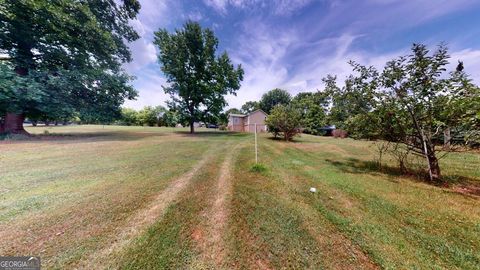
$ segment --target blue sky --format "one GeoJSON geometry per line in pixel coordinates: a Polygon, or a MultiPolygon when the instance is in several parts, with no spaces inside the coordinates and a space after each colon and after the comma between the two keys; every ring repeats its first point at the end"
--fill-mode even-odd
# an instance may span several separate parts
{"type": "Polygon", "coordinates": [[[265,91],[278,87],[286,89],[293,95],[305,91],[323,90],[322,78],[329,74],[337,75],[340,81],[352,71],[346,61],[351,60],[381,68],[386,61],[407,53],[412,43],[421,42],[433,48],[441,42],[446,42],[450,50],[452,66],[459,60],[464,61],[466,69],[476,83],[480,85],[480,0],[290,0],[140,0],[142,8],[137,20],[131,22],[141,35],[141,39],[131,44],[134,62],[126,64],[125,69],[137,78],[133,84],[140,94],[136,101],[127,101],[124,106],[139,109],[147,105],[163,105],[168,98],[161,86],[167,84],[157,62],[155,47],[152,43],[153,32],[161,28],[172,30],[181,27],[188,19],[200,22],[203,26],[213,29],[220,41],[220,51],[227,51],[235,64],[242,64],[245,71],[245,77],[237,96],[228,96],[229,107],[239,107],[248,100],[258,100],[265,91]]]}

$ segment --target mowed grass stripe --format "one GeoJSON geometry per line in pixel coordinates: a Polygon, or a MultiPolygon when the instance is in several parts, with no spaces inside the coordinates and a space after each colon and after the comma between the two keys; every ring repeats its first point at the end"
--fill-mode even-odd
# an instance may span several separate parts
{"type": "MultiPolygon", "coordinates": [[[[290,155],[286,161],[280,158],[287,156],[290,149],[284,149],[281,155],[275,155],[274,153],[278,152],[278,145],[271,144],[266,141],[268,143],[263,144],[261,150],[265,157],[264,162],[270,169],[270,176],[280,182],[280,186],[283,200],[302,215],[302,225],[317,242],[318,247],[321,251],[319,255],[322,257],[322,266],[328,269],[379,269],[378,264],[368,256],[366,252],[356,243],[350,239],[327,218],[319,212],[312,204],[315,200],[318,194],[310,193],[309,188],[313,186],[310,180],[302,176],[302,172],[311,170],[312,166],[303,166],[306,164],[290,155]]],[[[350,207],[351,200],[347,199],[341,203],[343,207],[350,207]]]]}
{"type": "Polygon", "coordinates": [[[205,267],[204,262],[201,258],[201,250],[198,248],[199,242],[206,241],[204,232],[201,228],[200,224],[204,224],[205,220],[204,211],[210,207],[210,200],[215,194],[216,185],[218,174],[221,169],[221,165],[225,158],[225,154],[232,146],[232,142],[228,143],[224,142],[222,145],[215,148],[217,154],[207,161],[204,167],[192,178],[192,182],[170,207],[166,211],[161,220],[159,220],[153,225],[142,235],[138,238],[121,254],[117,257],[117,261],[108,268],[135,269],[173,269],[200,268],[205,267]]]}
{"type": "Polygon", "coordinates": [[[140,209],[136,214],[130,217],[128,222],[120,229],[112,243],[108,245],[99,252],[94,253],[90,258],[84,260],[85,264],[82,264],[82,268],[94,268],[106,261],[112,260],[121,253],[124,248],[129,245],[132,240],[137,237],[148,227],[162,218],[166,210],[188,186],[192,180],[211,158],[212,155],[211,150],[203,154],[202,159],[187,173],[176,179],[157,195],[144,209],[140,209]]]}
{"type": "Polygon", "coordinates": [[[194,235],[196,235],[195,241],[200,254],[195,264],[197,267],[209,269],[227,269],[228,265],[227,258],[229,250],[226,241],[227,226],[231,217],[231,206],[233,178],[232,171],[235,166],[235,162],[238,157],[239,148],[245,147],[245,141],[238,142],[233,146],[228,149],[225,153],[225,157],[218,173],[216,182],[212,189],[213,193],[208,197],[208,201],[209,206],[202,211],[201,216],[201,223],[195,229],[194,235]]]}
{"type": "MultiPolygon", "coordinates": [[[[287,145],[291,145],[280,142],[272,142],[269,140],[262,140],[260,151],[262,154],[262,161],[269,169],[268,176],[276,182],[276,187],[280,199],[294,211],[300,214],[301,220],[300,226],[308,232],[310,236],[316,241],[316,245],[319,250],[317,256],[320,260],[318,265],[310,266],[315,269],[319,267],[327,269],[377,269],[378,265],[369,258],[362,249],[347,237],[333,224],[316,210],[310,203],[314,195],[309,192],[310,184],[298,174],[298,172],[282,162],[279,162],[278,157],[282,156],[286,153],[286,149],[281,149],[287,145]]],[[[297,166],[301,165],[300,160],[290,159],[291,164],[297,166]]]]}
{"type": "Polygon", "coordinates": [[[229,259],[231,268],[244,269],[276,269],[285,268],[303,269],[307,268],[314,269],[322,268],[322,251],[318,246],[315,240],[303,225],[302,213],[298,212],[283,197],[282,183],[269,174],[260,174],[249,171],[254,161],[253,144],[252,147],[242,148],[234,170],[234,177],[231,221],[229,225],[228,242],[231,248],[229,259]]]}
{"type": "MultiPolygon", "coordinates": [[[[139,141],[140,144],[158,144],[158,147],[145,147],[141,150],[136,149],[131,151],[131,155],[125,155],[117,160],[107,159],[96,166],[113,167],[117,170],[107,170],[101,174],[80,174],[72,178],[56,178],[49,182],[43,182],[37,186],[33,185],[14,189],[10,192],[19,192],[17,197],[29,199],[20,192],[26,189],[51,199],[37,209],[27,206],[17,216],[1,225],[2,237],[8,245],[1,245],[1,254],[37,254],[42,256],[42,263],[49,268],[62,268],[68,265],[75,265],[87,255],[94,252],[110,241],[116,230],[124,225],[129,217],[138,209],[144,208],[157,192],[165,188],[172,179],[188,170],[214,142],[206,138],[198,139],[179,136],[180,140],[166,143],[159,141],[145,142],[139,141]],[[175,159],[170,158],[172,154],[176,155],[175,159]],[[48,189],[49,184],[53,189],[48,189]]],[[[89,161],[91,156],[78,154],[77,161],[81,164],[89,161]]],[[[45,166],[39,154],[37,162],[32,164],[32,168],[45,166]]],[[[64,164],[60,158],[57,169],[61,170],[64,164]]],[[[36,183],[35,175],[26,182],[36,183]]],[[[4,209],[12,213],[12,207],[7,205],[4,209]]],[[[78,144],[72,143],[72,153],[78,144]]],[[[12,201],[15,202],[15,196],[11,196],[12,201]]]]}
{"type": "MultiPolygon", "coordinates": [[[[76,149],[82,142],[71,142],[68,149],[57,149],[53,144],[47,154],[41,151],[35,155],[37,160],[28,165],[15,167],[7,159],[0,166],[0,171],[9,171],[2,175],[0,182],[3,191],[0,212],[0,224],[9,219],[26,212],[30,215],[37,209],[49,206],[58,202],[64,204],[66,199],[77,200],[88,195],[92,188],[96,186],[106,189],[105,185],[116,186],[124,182],[136,181],[140,183],[147,179],[164,178],[163,174],[176,173],[181,174],[188,169],[187,165],[197,157],[191,149],[204,150],[202,145],[192,148],[193,143],[180,141],[171,143],[159,141],[146,143],[140,147],[127,145],[121,145],[117,147],[113,145],[106,146],[102,143],[94,144],[88,147],[88,151],[78,152],[76,149]],[[63,152],[63,156],[59,155],[52,161],[44,160],[44,156],[51,152],[63,152]],[[170,159],[172,154],[177,155],[177,159],[170,159]],[[178,168],[174,172],[171,168],[178,168]]],[[[19,144],[17,149],[20,153],[24,144],[19,144]]]]}

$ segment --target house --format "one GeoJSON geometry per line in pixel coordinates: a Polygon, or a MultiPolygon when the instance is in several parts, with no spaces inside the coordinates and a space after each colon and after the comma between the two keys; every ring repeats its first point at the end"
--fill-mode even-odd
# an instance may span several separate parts
{"type": "Polygon", "coordinates": [[[265,118],[266,120],[267,114],[263,110],[259,109],[246,115],[242,114],[229,114],[228,120],[228,124],[227,128],[231,131],[244,132],[255,132],[255,123],[257,127],[257,132],[267,132],[267,127],[265,123],[265,118]]]}

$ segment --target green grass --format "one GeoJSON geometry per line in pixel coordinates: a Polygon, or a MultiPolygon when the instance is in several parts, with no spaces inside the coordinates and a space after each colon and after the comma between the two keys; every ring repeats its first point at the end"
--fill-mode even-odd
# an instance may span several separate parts
{"type": "Polygon", "coordinates": [[[261,268],[324,269],[380,268],[391,269],[479,269],[480,262],[480,197],[457,192],[456,186],[480,185],[480,153],[453,153],[441,161],[444,176],[451,182],[451,188],[430,185],[414,177],[401,176],[389,167],[394,167],[393,161],[386,159],[385,169],[380,170],[371,164],[375,149],[369,142],[303,135],[292,143],[271,140],[265,135],[259,136],[259,164],[254,165],[253,138],[251,134],[231,133],[203,129],[198,135],[189,135],[185,129],[140,127],[90,126],[28,128],[30,132],[38,135],[31,139],[9,140],[0,143],[0,236],[3,240],[0,250],[1,255],[40,255],[46,268],[80,267],[87,260],[110,245],[116,235],[129,224],[129,218],[146,208],[154,198],[203,159],[207,160],[161,216],[155,220],[104,266],[108,268],[139,269],[154,268],[209,269],[217,265],[204,257],[202,243],[208,239],[208,222],[217,193],[217,183],[226,155],[234,155],[230,178],[232,190],[226,201],[228,212],[225,231],[221,237],[225,243],[225,260],[222,267],[228,269],[261,268]],[[309,187],[317,187],[317,193],[309,193],[309,187]]]}

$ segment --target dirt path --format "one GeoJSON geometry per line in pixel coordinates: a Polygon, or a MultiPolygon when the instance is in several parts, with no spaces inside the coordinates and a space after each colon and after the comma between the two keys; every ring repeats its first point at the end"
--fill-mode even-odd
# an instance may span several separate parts
{"type": "Polygon", "coordinates": [[[232,195],[232,173],[231,169],[234,164],[234,157],[241,146],[237,146],[228,152],[222,164],[215,188],[213,204],[202,214],[206,217],[205,228],[204,228],[206,237],[201,238],[197,242],[202,255],[200,259],[203,265],[213,265],[217,269],[222,269],[225,267],[226,249],[226,244],[224,240],[225,233],[229,216],[230,206],[230,202],[229,201],[232,195]]]}
{"type": "Polygon", "coordinates": [[[112,258],[125,248],[135,237],[140,235],[143,231],[159,219],[165,212],[168,207],[188,185],[190,181],[205,164],[210,160],[212,153],[206,153],[203,157],[190,171],[175,180],[153,199],[149,205],[131,217],[124,227],[111,242],[112,244],[99,251],[94,253],[80,265],[80,268],[87,269],[98,268],[98,266],[108,267],[104,262],[108,262],[107,258],[112,258]]]}

